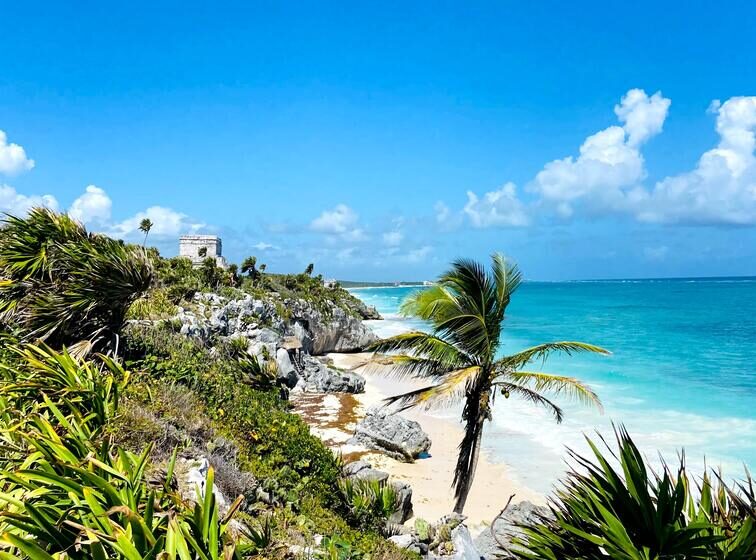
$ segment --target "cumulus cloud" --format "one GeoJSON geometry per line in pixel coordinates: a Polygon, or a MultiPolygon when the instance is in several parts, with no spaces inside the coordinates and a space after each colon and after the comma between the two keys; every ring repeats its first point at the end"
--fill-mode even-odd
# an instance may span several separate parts
{"type": "Polygon", "coordinates": [[[58,202],[54,196],[50,195],[26,195],[19,193],[12,187],[8,185],[0,185],[0,213],[18,216],[24,216],[32,207],[47,207],[57,211],[59,207],[58,202]]]}
{"type": "Polygon", "coordinates": [[[463,210],[473,226],[477,228],[496,227],[519,227],[528,225],[530,221],[523,203],[519,200],[515,184],[510,182],[504,185],[498,190],[487,192],[480,198],[472,191],[467,192],[468,201],[463,210]]]}
{"type": "Polygon", "coordinates": [[[23,147],[14,143],[8,143],[6,133],[0,129],[0,173],[8,175],[14,175],[32,169],[35,164],[34,160],[28,158],[23,147]]]}
{"type": "Polygon", "coordinates": [[[109,221],[111,217],[112,203],[110,198],[104,190],[94,185],[86,186],[85,192],[74,201],[68,211],[68,214],[73,218],[85,224],[103,224],[109,221]]]}
{"type": "Polygon", "coordinates": [[[642,221],[662,223],[756,225],[756,158],[754,154],[756,147],[756,96],[744,97],[734,97],[721,104],[715,101],[709,109],[717,115],[716,128],[720,138],[717,146],[704,153],[693,170],[676,176],[668,177],[658,182],[650,192],[640,190],[636,192],[637,217],[642,221]]]}
{"type": "Polygon", "coordinates": [[[365,241],[369,238],[363,228],[359,227],[359,217],[357,213],[345,204],[339,204],[332,209],[324,211],[310,223],[310,229],[313,231],[326,234],[333,236],[332,241],[338,238],[344,241],[351,242],[360,242],[365,241]]]}
{"type": "Polygon", "coordinates": [[[400,245],[405,235],[400,231],[396,230],[395,231],[385,232],[382,237],[384,244],[390,247],[396,247],[400,245]]]}
{"type": "Polygon", "coordinates": [[[331,210],[323,211],[320,216],[316,218],[311,222],[310,226],[312,230],[323,233],[338,234],[343,234],[354,228],[358,221],[358,215],[349,207],[344,204],[339,204],[331,210]]]}
{"type": "Polygon", "coordinates": [[[614,110],[622,126],[611,126],[588,137],[581,146],[577,157],[570,156],[547,163],[529,186],[529,190],[537,194],[542,202],[552,207],[563,217],[571,217],[577,204],[583,204],[589,208],[605,210],[621,210],[633,202],[634,193],[630,192],[642,182],[646,175],[644,159],[640,151],[641,145],[662,130],[671,101],[658,92],[649,97],[642,89],[632,89],[625,94],[614,110]]]}
{"type": "Polygon", "coordinates": [[[137,233],[142,220],[147,218],[154,224],[149,235],[154,236],[174,237],[188,233],[194,233],[203,228],[206,224],[193,222],[187,215],[162,206],[152,206],[121,222],[111,225],[106,232],[111,235],[124,238],[137,233]]]}
{"type": "Polygon", "coordinates": [[[427,245],[409,251],[399,256],[399,260],[407,263],[414,264],[420,263],[425,261],[429,256],[432,252],[433,248],[427,245]]]}
{"type": "Polygon", "coordinates": [[[278,247],[272,244],[265,242],[261,241],[252,246],[259,251],[265,251],[278,249],[278,247]]]}

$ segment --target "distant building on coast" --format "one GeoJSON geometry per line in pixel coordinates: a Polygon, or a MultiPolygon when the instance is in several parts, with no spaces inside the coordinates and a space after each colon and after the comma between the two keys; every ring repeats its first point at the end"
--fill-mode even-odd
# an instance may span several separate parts
{"type": "Polygon", "coordinates": [[[214,259],[217,265],[223,268],[226,268],[226,261],[222,254],[222,241],[218,236],[210,235],[185,235],[180,237],[179,242],[179,256],[189,258],[195,267],[199,267],[208,258],[214,259]]]}

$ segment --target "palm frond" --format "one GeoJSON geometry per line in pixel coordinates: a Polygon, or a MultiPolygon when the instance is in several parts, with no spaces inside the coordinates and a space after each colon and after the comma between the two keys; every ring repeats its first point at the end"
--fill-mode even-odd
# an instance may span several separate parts
{"type": "Polygon", "coordinates": [[[447,374],[454,369],[443,363],[425,358],[407,355],[374,354],[366,365],[367,372],[374,373],[383,374],[396,379],[419,378],[428,378],[438,380],[442,378],[447,374]]]}
{"type": "Polygon", "coordinates": [[[496,289],[498,312],[502,320],[505,311],[511,299],[512,295],[522,282],[522,276],[518,267],[514,264],[508,263],[505,257],[500,253],[495,253],[492,257],[492,272],[496,289]]]}
{"type": "Polygon", "coordinates": [[[367,348],[368,351],[383,353],[399,352],[450,365],[452,369],[465,364],[472,363],[473,359],[467,354],[446,340],[436,335],[418,331],[408,332],[378,341],[367,348]]]}
{"type": "Polygon", "coordinates": [[[560,341],[540,344],[497,360],[495,367],[500,370],[515,370],[532,361],[537,360],[545,360],[551,353],[563,353],[570,355],[583,352],[594,353],[605,355],[612,354],[607,350],[598,346],[586,343],[573,341],[560,341]]]}
{"type": "Polygon", "coordinates": [[[499,378],[504,380],[496,383],[502,383],[524,387],[540,393],[546,391],[556,396],[564,396],[586,405],[594,406],[603,414],[603,406],[598,396],[591,388],[575,378],[571,377],[539,372],[519,371],[510,371],[505,373],[499,378]]]}
{"type": "Polygon", "coordinates": [[[501,390],[507,396],[515,395],[539,406],[543,406],[552,413],[557,423],[561,423],[563,419],[563,410],[552,401],[535,390],[522,385],[511,383],[502,382],[496,384],[497,388],[501,390]]]}
{"type": "Polygon", "coordinates": [[[419,406],[426,410],[450,405],[462,399],[470,385],[474,383],[481,370],[480,366],[472,366],[448,373],[441,383],[425,387],[387,398],[385,402],[390,405],[399,404],[398,412],[410,408],[419,406]]]}

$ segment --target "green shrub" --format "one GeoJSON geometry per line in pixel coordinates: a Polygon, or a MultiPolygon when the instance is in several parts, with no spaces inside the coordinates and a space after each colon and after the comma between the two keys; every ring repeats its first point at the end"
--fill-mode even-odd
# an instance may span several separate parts
{"type": "MultiPolygon", "coordinates": [[[[20,359],[0,379],[0,399],[3,405],[0,433],[5,449],[0,479],[0,557],[5,558],[28,558],[33,560],[114,558],[131,560],[153,558],[239,558],[254,547],[229,531],[229,522],[241,503],[238,499],[221,520],[213,491],[198,495],[194,505],[186,505],[171,488],[175,453],[162,483],[151,483],[146,478],[149,446],[140,456],[113,446],[101,435],[106,424],[117,412],[120,392],[130,375],[116,362],[101,355],[98,361],[76,359],[66,352],[59,353],[44,347],[29,346],[15,350],[20,359]]],[[[205,487],[213,488],[214,472],[209,469],[205,487]]]]}
{"type": "Polygon", "coordinates": [[[163,288],[159,288],[151,290],[143,297],[135,301],[130,307],[127,313],[127,318],[137,320],[150,320],[165,319],[175,315],[177,311],[177,307],[171,299],[167,290],[163,288]]]}
{"type": "Polygon", "coordinates": [[[594,456],[594,461],[573,453],[577,466],[568,475],[562,490],[558,491],[550,507],[553,518],[544,518],[539,522],[523,526],[525,537],[514,554],[518,558],[526,559],[603,560],[607,558],[622,560],[690,559],[707,560],[741,560],[756,558],[756,500],[750,480],[736,492],[729,489],[720,481],[713,486],[708,475],[702,480],[700,498],[692,487],[681,457],[675,474],[667,466],[659,476],[649,472],[640,453],[625,430],[620,428],[616,434],[618,453],[606,455],[589,439],[594,456]],[[619,461],[619,472],[611,463],[619,461]]]}
{"type": "Polygon", "coordinates": [[[386,530],[388,518],[398,510],[399,506],[397,493],[392,486],[377,480],[342,479],[338,481],[340,495],[345,511],[345,517],[354,527],[381,532],[386,530]]]}
{"type": "Polygon", "coordinates": [[[95,346],[108,347],[115,345],[115,338],[123,326],[127,311],[133,302],[149,288],[154,272],[143,250],[105,236],[88,233],[83,226],[69,217],[46,209],[35,208],[24,218],[9,216],[2,222],[0,238],[0,322],[20,327],[28,339],[41,338],[56,348],[90,340],[95,346]]]}
{"type": "Polygon", "coordinates": [[[288,410],[288,402],[281,397],[275,385],[275,370],[261,364],[229,343],[228,347],[219,344],[213,357],[200,342],[159,327],[137,327],[129,329],[123,345],[129,366],[145,371],[149,378],[163,382],[177,382],[189,386],[203,401],[208,415],[220,434],[234,440],[240,448],[240,463],[260,480],[275,479],[277,496],[283,503],[294,500],[299,492],[312,492],[334,503],[339,469],[333,453],[316,437],[310,434],[309,428],[301,418],[288,410]]]}

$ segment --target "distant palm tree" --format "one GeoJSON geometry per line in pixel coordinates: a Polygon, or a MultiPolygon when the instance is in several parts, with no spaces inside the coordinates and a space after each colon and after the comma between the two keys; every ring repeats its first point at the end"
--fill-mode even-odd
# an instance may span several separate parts
{"type": "Polygon", "coordinates": [[[304,272],[305,275],[310,276],[312,275],[314,269],[314,265],[313,263],[309,263],[306,268],[304,272]]]}
{"type": "Polygon", "coordinates": [[[542,393],[546,392],[572,397],[601,408],[599,397],[588,387],[572,377],[522,370],[531,362],[545,359],[551,352],[589,352],[608,354],[605,349],[581,342],[557,342],[541,344],[512,355],[498,357],[505,312],[513,293],[521,282],[521,275],[516,266],[507,264],[503,256],[498,253],[492,257],[492,269],[488,273],[482,264],[469,260],[458,260],[430,289],[414,292],[401,305],[402,314],[430,322],[431,332],[410,332],[379,341],[370,349],[390,355],[377,355],[373,360],[391,365],[394,375],[426,378],[432,381],[431,385],[387,399],[391,403],[399,403],[401,410],[416,406],[428,408],[456,401],[464,401],[462,416],[465,425],[453,481],[456,501],[454,512],[462,513],[471,488],[479,456],[484,423],[491,418],[491,410],[497,391],[505,398],[515,395],[547,408],[560,423],[564,412],[542,393]]]}
{"type": "Polygon", "coordinates": [[[146,244],[147,237],[154,224],[149,218],[145,218],[141,220],[139,228],[144,234],[143,248],[146,244]]]}
{"type": "Polygon", "coordinates": [[[256,280],[258,273],[256,266],[257,264],[257,260],[255,256],[250,256],[245,259],[242,263],[241,268],[242,273],[247,274],[250,279],[254,282],[256,280]]]}

